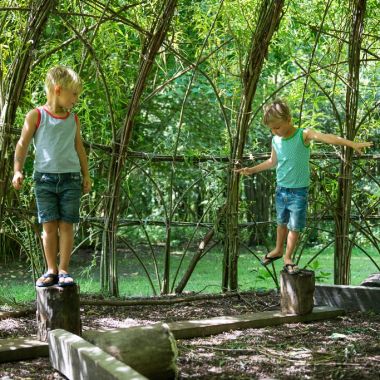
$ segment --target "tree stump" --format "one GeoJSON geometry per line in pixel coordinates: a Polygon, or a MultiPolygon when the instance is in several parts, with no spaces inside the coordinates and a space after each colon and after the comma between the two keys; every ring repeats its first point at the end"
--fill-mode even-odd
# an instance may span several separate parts
{"type": "Polygon", "coordinates": [[[175,339],[167,324],[156,324],[154,325],[126,328],[104,331],[85,331],[84,338],[88,341],[97,346],[120,361],[128,365],[144,376],[150,379],[164,379],[162,380],[176,379],[178,374],[176,363],[178,352],[175,339]]]}
{"type": "Polygon", "coordinates": [[[315,287],[315,276],[313,271],[305,270],[301,270],[295,274],[289,274],[284,271],[280,271],[281,299],[281,311],[285,314],[290,314],[303,315],[312,312],[313,308],[313,299],[315,287]]]}
{"type": "Polygon", "coordinates": [[[37,339],[46,342],[48,339],[48,334],[50,330],[59,329],[64,329],[74,334],[81,336],[80,304],[79,297],[79,287],[76,285],[63,287],[56,286],[44,287],[36,287],[37,297],[37,310],[36,314],[37,320],[37,339]]]}

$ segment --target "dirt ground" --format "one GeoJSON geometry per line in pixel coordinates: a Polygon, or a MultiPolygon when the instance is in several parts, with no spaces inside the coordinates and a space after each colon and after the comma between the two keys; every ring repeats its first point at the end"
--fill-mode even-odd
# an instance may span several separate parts
{"type": "MultiPolygon", "coordinates": [[[[352,313],[335,319],[309,323],[299,323],[256,329],[237,330],[209,337],[176,341],[179,350],[178,363],[179,379],[350,379],[354,380],[369,379],[373,380],[380,379],[380,315],[371,313],[352,313]]],[[[280,308],[278,294],[273,292],[266,295],[251,293],[233,297],[213,300],[204,300],[168,305],[126,306],[82,306],[82,319],[83,329],[114,328],[142,325],[159,321],[169,322],[178,320],[195,319],[226,315],[236,315],[248,312],[256,312],[280,308]]],[[[50,367],[48,357],[31,361],[0,364],[0,379],[65,379],[50,367]]],[[[35,315],[32,311],[27,317],[0,320],[0,338],[32,335],[36,333],[35,315]]]]}

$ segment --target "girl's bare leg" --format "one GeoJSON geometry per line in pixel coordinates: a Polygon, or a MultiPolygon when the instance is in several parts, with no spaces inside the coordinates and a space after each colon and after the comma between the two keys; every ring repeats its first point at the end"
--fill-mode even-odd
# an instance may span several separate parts
{"type": "MultiPolygon", "coordinates": [[[[74,224],[62,221],[59,221],[59,241],[60,255],[59,274],[67,274],[69,270],[69,265],[71,257],[73,246],[74,236],[73,229],[73,225],[74,224]]],[[[65,280],[60,279],[60,282],[64,281],[65,282],[73,282],[72,278],[69,277],[64,279],[65,280]]]]}
{"type": "Polygon", "coordinates": [[[293,253],[295,249],[298,240],[299,234],[299,232],[297,231],[289,231],[288,235],[287,240],[286,250],[284,260],[285,265],[287,264],[291,264],[293,263],[292,258],[293,253]]]}
{"type": "Polygon", "coordinates": [[[288,234],[288,230],[286,225],[278,225],[277,228],[276,247],[266,256],[270,258],[279,257],[283,255],[284,250],[284,246],[287,234],[288,234]]]}
{"type": "Polygon", "coordinates": [[[50,222],[43,223],[43,242],[45,257],[47,262],[48,272],[51,273],[57,273],[57,266],[56,259],[57,261],[58,237],[58,221],[52,221],[50,222]]]}
{"type": "MultiPolygon", "coordinates": [[[[42,237],[45,257],[47,266],[47,273],[57,274],[57,261],[58,239],[58,221],[52,221],[43,223],[43,233],[42,237]]],[[[49,278],[40,277],[37,282],[40,283],[50,283],[53,279],[49,278]]]]}

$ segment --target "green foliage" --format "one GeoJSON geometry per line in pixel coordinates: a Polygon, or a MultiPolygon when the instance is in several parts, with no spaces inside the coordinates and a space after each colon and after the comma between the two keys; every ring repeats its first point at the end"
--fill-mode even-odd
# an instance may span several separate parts
{"type": "MultiPolygon", "coordinates": [[[[123,185],[119,211],[120,220],[140,222],[139,226],[120,227],[119,234],[134,246],[149,241],[162,244],[166,238],[164,226],[151,226],[148,222],[160,221],[214,224],[225,201],[225,188],[230,163],[218,157],[228,158],[236,136],[236,120],[242,93],[242,79],[246,55],[256,26],[260,0],[232,0],[221,2],[213,0],[192,1],[180,0],[167,37],[148,79],[133,130],[130,150],[148,153],[148,160],[142,160],[129,156],[123,175],[123,185]],[[184,161],[155,161],[155,155],[171,155],[185,156],[184,161]],[[198,156],[207,156],[215,159],[198,163],[198,156]]],[[[43,79],[48,68],[57,63],[69,65],[80,72],[84,82],[84,89],[76,109],[82,124],[82,135],[87,143],[94,191],[83,199],[81,215],[89,219],[78,241],[101,228],[104,211],[104,196],[108,183],[110,158],[124,124],[148,35],[163,2],[157,1],[131,3],[124,1],[109,1],[110,10],[104,10],[99,2],[78,2],[60,1],[56,12],[52,13],[33,56],[33,64],[18,111],[15,127],[21,128],[25,114],[31,109],[45,102],[43,79]]],[[[273,97],[280,96],[286,98],[293,111],[294,125],[314,128],[323,132],[345,135],[345,107],[348,43],[347,28],[351,15],[348,1],[327,2],[319,1],[288,1],[280,26],[271,43],[252,107],[251,125],[246,145],[246,155],[270,152],[270,133],[261,123],[262,105],[273,97]]],[[[380,10],[375,0],[368,0],[360,73],[360,95],[356,140],[374,140],[373,153],[379,153],[380,129],[378,83],[380,79],[378,25],[380,10]]],[[[339,163],[335,158],[313,160],[310,208],[310,218],[318,232],[316,238],[320,244],[332,240],[332,228],[325,229],[320,216],[334,217],[334,207],[337,197],[339,163]]],[[[379,213],[379,160],[354,160],[353,214],[362,219],[379,213]]],[[[28,13],[15,10],[0,13],[0,80],[6,77],[22,40],[22,31],[28,27],[28,13]]],[[[7,219],[0,237],[2,259],[13,241],[19,241],[14,251],[28,252],[30,263],[39,255],[30,238],[30,224],[7,219]]],[[[192,254],[208,230],[194,227],[191,231],[173,230],[171,246],[189,246],[184,255],[192,254]]],[[[31,156],[24,167],[28,180],[17,204],[34,212],[30,178],[33,168],[31,156]]],[[[356,225],[350,232],[354,240],[364,245],[368,243],[367,231],[356,225]]],[[[242,193],[239,222],[247,222],[247,209],[252,202],[242,193]]],[[[321,153],[341,152],[325,145],[315,144],[312,152],[321,153]]],[[[4,6],[28,7],[30,2],[6,0],[4,6]]],[[[311,264],[323,281],[328,273],[321,269],[318,260],[311,264]]],[[[259,269],[258,279],[265,281],[269,275],[267,271],[259,269]]],[[[368,229],[378,236],[379,226],[374,221],[368,229]]],[[[272,173],[268,173],[265,180],[273,186],[274,180],[272,173]]],[[[273,221],[273,201],[270,197],[269,204],[273,221]]],[[[249,232],[242,232],[243,239],[248,240],[249,232]]]]}
{"type": "Polygon", "coordinates": [[[321,263],[318,261],[320,260],[314,260],[308,265],[307,269],[309,269],[315,272],[315,277],[316,281],[321,283],[324,282],[330,278],[331,278],[331,271],[327,271],[323,269],[321,263]]]}

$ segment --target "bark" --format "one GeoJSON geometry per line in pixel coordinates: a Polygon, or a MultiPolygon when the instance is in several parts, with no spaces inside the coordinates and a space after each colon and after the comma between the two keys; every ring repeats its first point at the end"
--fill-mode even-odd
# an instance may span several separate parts
{"type": "Polygon", "coordinates": [[[199,245],[197,252],[194,255],[191,260],[185,273],[175,289],[175,293],[182,293],[190,278],[197,264],[202,257],[205,250],[208,245],[212,239],[216,230],[212,229],[207,232],[207,233],[199,245]]]}
{"type": "Polygon", "coordinates": [[[108,188],[105,197],[105,219],[102,245],[101,282],[102,288],[113,295],[117,296],[119,292],[118,287],[116,253],[116,237],[118,225],[118,218],[119,200],[122,181],[122,177],[127,155],[127,152],[132,133],[135,118],[138,112],[139,106],[145,85],[149,74],[153,66],[154,60],[163,42],[169,27],[177,2],[176,0],[167,0],[164,4],[158,20],[154,24],[154,29],[147,41],[142,51],[139,71],[122,129],[120,141],[114,142],[108,181],[108,188]]]}
{"type": "Polygon", "coordinates": [[[86,340],[99,347],[103,350],[134,369],[138,372],[150,379],[176,379],[178,372],[176,361],[178,354],[175,338],[166,324],[157,324],[155,325],[125,328],[121,329],[106,331],[89,331],[85,333],[86,340]]]}
{"type": "Polygon", "coordinates": [[[37,318],[37,338],[42,341],[47,341],[49,331],[56,329],[63,329],[80,336],[82,331],[81,327],[79,293],[79,288],[75,285],[64,287],[52,286],[43,288],[39,287],[36,287],[37,297],[37,310],[36,314],[37,318]]]}
{"type": "MultiPolygon", "coordinates": [[[[350,282],[350,266],[352,249],[353,245],[349,238],[350,230],[351,208],[352,186],[353,149],[343,148],[339,175],[338,188],[335,231],[334,277],[334,284],[348,285],[350,282]]],[[[352,18],[348,53],[349,69],[346,94],[346,113],[345,134],[348,139],[353,140],[356,134],[356,124],[358,108],[359,92],[359,84],[360,54],[363,35],[364,24],[366,5],[366,0],[352,0],[352,18]]]]}
{"type": "Polygon", "coordinates": [[[56,1],[46,0],[39,0],[37,1],[31,1],[27,26],[24,35],[21,37],[22,41],[21,45],[15,57],[1,86],[2,92],[0,102],[1,107],[0,124],[0,225],[3,223],[6,205],[6,198],[10,181],[11,170],[13,170],[13,148],[11,145],[11,128],[14,123],[17,109],[31,65],[37,45],[41,35],[44,26],[50,14],[56,5],[56,1]]]}
{"type": "Polygon", "coordinates": [[[251,115],[251,107],[264,61],[272,37],[279,25],[282,13],[284,0],[273,0],[271,1],[262,1],[255,33],[253,34],[249,52],[243,75],[243,93],[239,109],[237,120],[237,131],[231,154],[231,161],[227,187],[226,214],[226,235],[224,243],[223,277],[222,282],[222,286],[223,290],[236,290],[238,286],[238,274],[237,270],[239,246],[238,237],[238,211],[239,189],[239,175],[231,171],[235,162],[241,162],[242,157],[251,115]]]}
{"type": "Polygon", "coordinates": [[[361,282],[360,286],[364,286],[375,287],[380,288],[380,273],[375,273],[370,275],[367,278],[361,282]]]}
{"type": "Polygon", "coordinates": [[[289,314],[304,315],[312,312],[314,300],[313,299],[315,287],[315,276],[313,271],[303,270],[296,274],[289,274],[282,270],[280,276],[281,298],[281,311],[285,314],[289,314]]]}

